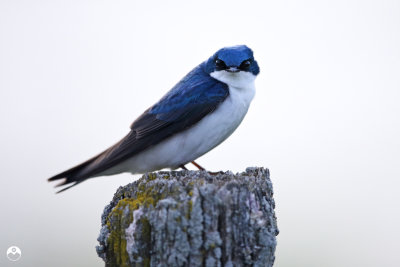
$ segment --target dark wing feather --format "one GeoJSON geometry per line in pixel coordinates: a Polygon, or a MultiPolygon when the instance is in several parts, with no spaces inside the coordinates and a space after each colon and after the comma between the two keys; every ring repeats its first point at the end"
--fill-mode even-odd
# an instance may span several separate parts
{"type": "Polygon", "coordinates": [[[180,82],[165,96],[155,105],[147,110],[136,120],[132,123],[130,132],[121,140],[116,144],[93,158],[75,167],[57,175],[49,179],[51,181],[63,178],[67,180],[59,185],[64,185],[72,183],[75,185],[86,179],[96,175],[124,161],[138,153],[170,137],[175,134],[188,129],[217,108],[219,104],[225,100],[229,93],[228,86],[212,78],[203,71],[202,64],[190,73],[180,82]]]}

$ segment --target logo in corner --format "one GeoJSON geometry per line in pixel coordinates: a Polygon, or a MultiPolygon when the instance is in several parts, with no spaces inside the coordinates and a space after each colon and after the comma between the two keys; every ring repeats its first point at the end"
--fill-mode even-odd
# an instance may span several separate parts
{"type": "Polygon", "coordinates": [[[16,246],[12,246],[7,249],[7,258],[11,261],[18,261],[21,257],[22,254],[20,249],[16,246]]]}

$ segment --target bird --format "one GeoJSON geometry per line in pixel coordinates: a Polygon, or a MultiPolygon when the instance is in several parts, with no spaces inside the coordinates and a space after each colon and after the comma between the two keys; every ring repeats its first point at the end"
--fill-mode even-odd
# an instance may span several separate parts
{"type": "Polygon", "coordinates": [[[243,120],[255,95],[255,79],[259,73],[260,69],[251,49],[246,44],[221,48],[210,57],[192,70],[185,76],[155,104],[146,110],[131,124],[129,133],[115,144],[99,154],[76,166],[49,178],[48,181],[62,180],[56,187],[64,186],[57,193],[62,192],[90,178],[112,175],[127,172],[135,174],[150,172],[166,168],[175,169],[181,168],[186,169],[185,165],[191,163],[201,170],[205,169],[194,161],[220,144],[232,134],[243,120]]]}

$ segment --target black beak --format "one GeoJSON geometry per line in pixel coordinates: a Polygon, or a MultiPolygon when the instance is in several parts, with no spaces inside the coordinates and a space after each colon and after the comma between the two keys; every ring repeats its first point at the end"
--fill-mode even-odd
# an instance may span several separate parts
{"type": "Polygon", "coordinates": [[[228,72],[232,73],[236,73],[240,71],[237,67],[229,67],[225,70],[228,72]]]}

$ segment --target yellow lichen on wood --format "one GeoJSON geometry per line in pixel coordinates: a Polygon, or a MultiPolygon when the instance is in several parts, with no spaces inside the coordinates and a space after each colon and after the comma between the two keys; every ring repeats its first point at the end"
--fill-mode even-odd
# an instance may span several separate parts
{"type": "MultiPolygon", "coordinates": [[[[129,256],[126,249],[127,243],[125,236],[125,229],[129,227],[133,220],[133,216],[126,216],[128,213],[132,215],[134,210],[137,210],[142,207],[148,208],[151,204],[154,208],[158,201],[164,197],[163,195],[159,194],[157,190],[152,185],[142,183],[138,186],[138,190],[135,198],[125,198],[121,199],[108,215],[107,224],[110,233],[107,240],[108,246],[112,247],[115,255],[115,260],[120,266],[124,267],[129,266],[129,256]],[[111,223],[111,221],[115,222],[111,223]]],[[[143,226],[143,235],[148,243],[151,239],[151,229],[150,224],[146,218],[141,218],[140,222],[143,226]]],[[[148,174],[149,180],[154,180],[157,176],[154,174],[148,174]]],[[[150,262],[144,258],[144,267],[150,262]]]]}
{"type": "Polygon", "coordinates": [[[125,238],[125,229],[132,223],[133,219],[126,216],[124,216],[124,211],[127,207],[131,211],[135,209],[137,200],[133,199],[126,198],[120,200],[116,206],[108,216],[107,225],[110,232],[107,241],[109,246],[113,247],[113,255],[115,258],[115,262],[119,264],[119,266],[124,267],[128,267],[129,260],[129,256],[126,249],[127,242],[125,238]],[[114,223],[111,223],[112,220],[114,223]],[[116,221],[119,223],[115,223],[116,221]]]}

